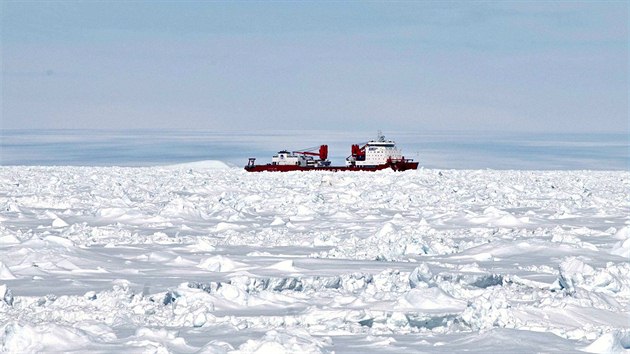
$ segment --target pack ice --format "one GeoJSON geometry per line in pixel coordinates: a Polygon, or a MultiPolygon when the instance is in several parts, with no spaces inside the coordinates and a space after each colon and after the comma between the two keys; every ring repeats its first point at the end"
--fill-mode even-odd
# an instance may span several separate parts
{"type": "Polygon", "coordinates": [[[0,334],[2,352],[86,352],[265,353],[536,352],[630,352],[630,173],[622,171],[496,171],[432,170],[335,173],[331,172],[249,173],[213,162],[186,166],[133,168],[101,167],[0,167],[0,334]]]}

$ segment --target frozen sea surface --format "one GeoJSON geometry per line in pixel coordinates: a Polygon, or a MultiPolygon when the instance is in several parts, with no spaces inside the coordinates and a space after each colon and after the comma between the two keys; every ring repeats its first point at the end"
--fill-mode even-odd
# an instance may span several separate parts
{"type": "MultiPolygon", "coordinates": [[[[69,165],[100,166],[150,166],[204,160],[220,160],[238,166],[245,166],[248,157],[257,157],[259,163],[269,162],[273,153],[282,149],[295,150],[328,144],[333,163],[342,164],[350,149],[350,144],[364,142],[375,138],[375,132],[346,133],[342,132],[318,131],[299,132],[291,131],[229,132],[144,130],[128,131],[69,130],[0,130],[0,165],[69,165]]],[[[386,132],[386,136],[396,141],[406,157],[413,158],[426,168],[552,170],[630,170],[630,147],[628,133],[589,134],[513,133],[413,132],[386,132]]]]}
{"type": "Polygon", "coordinates": [[[0,167],[0,341],[3,352],[63,352],[294,353],[549,352],[629,352],[630,336],[630,173],[623,171],[516,171],[423,169],[418,171],[361,173],[302,172],[252,174],[214,162],[167,167],[0,167]]]}

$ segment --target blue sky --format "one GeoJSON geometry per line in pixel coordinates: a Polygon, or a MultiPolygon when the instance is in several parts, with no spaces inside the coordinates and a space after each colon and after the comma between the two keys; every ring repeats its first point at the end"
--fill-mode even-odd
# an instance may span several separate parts
{"type": "Polygon", "coordinates": [[[95,2],[50,1],[2,2],[2,129],[62,128],[255,130],[260,129],[402,130],[541,131],[561,132],[628,131],[628,2],[379,2],[95,2]]]}

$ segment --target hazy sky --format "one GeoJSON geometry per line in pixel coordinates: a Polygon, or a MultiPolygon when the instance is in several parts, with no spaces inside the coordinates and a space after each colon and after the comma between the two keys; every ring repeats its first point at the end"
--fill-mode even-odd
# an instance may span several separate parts
{"type": "Polygon", "coordinates": [[[243,129],[428,130],[443,129],[500,131],[628,131],[628,1],[540,2],[288,2],[142,2],[2,1],[2,128],[96,128],[243,129]]]}

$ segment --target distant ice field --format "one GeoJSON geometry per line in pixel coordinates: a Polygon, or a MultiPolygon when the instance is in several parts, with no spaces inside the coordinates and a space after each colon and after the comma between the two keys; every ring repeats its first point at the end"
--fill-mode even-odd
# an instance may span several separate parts
{"type": "Polygon", "coordinates": [[[249,173],[213,160],[155,167],[0,166],[0,347],[1,352],[250,353],[443,353],[463,352],[628,353],[630,346],[630,171],[562,171],[422,169],[415,171],[249,173]]]}
{"type": "MultiPolygon", "coordinates": [[[[272,154],[282,149],[297,150],[326,144],[330,146],[330,157],[334,164],[342,164],[349,153],[351,144],[365,142],[376,137],[376,131],[350,133],[311,130],[299,131],[274,131],[242,132],[139,130],[135,131],[62,130],[0,130],[0,165],[151,166],[205,160],[219,160],[238,166],[245,166],[248,157],[258,157],[257,163],[269,162],[272,154]]],[[[470,169],[566,170],[630,170],[630,146],[628,133],[594,134],[510,133],[416,132],[384,132],[387,137],[396,141],[406,157],[415,159],[427,168],[470,169]]]]}

